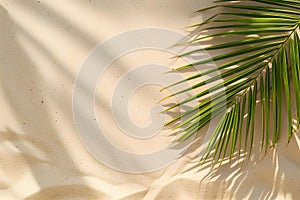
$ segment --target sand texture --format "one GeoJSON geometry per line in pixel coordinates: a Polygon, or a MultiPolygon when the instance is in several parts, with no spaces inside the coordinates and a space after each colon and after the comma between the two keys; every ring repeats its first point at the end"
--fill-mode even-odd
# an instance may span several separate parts
{"type": "MultiPolygon", "coordinates": [[[[160,27],[185,33],[182,28],[203,18],[192,13],[197,9],[211,4],[212,0],[55,0],[0,0],[0,158],[0,200],[50,200],[54,199],[69,200],[96,199],[151,200],[215,199],[300,199],[300,174],[299,133],[294,136],[286,148],[287,138],[285,132],[276,148],[265,155],[258,155],[259,145],[255,146],[252,162],[245,162],[242,167],[235,159],[230,165],[227,161],[217,170],[210,171],[210,165],[200,165],[197,161],[200,142],[193,144],[186,154],[164,169],[149,173],[134,174],[116,171],[99,162],[87,151],[78,137],[72,111],[72,97],[75,78],[82,64],[95,46],[114,35],[132,29],[148,27],[160,27]]],[[[96,93],[96,115],[99,123],[108,135],[109,140],[124,151],[144,153],[155,150],[168,143],[167,137],[159,135],[147,140],[138,140],[122,133],[114,123],[110,101],[113,89],[121,76],[136,66],[150,61],[170,66],[181,64],[170,60],[171,54],[153,49],[127,54],[114,62],[99,83],[106,87],[98,87],[96,93]]],[[[152,122],[148,114],[151,106],[169,92],[160,93],[157,85],[140,87],[132,96],[128,106],[131,120],[140,127],[146,126],[152,122]]],[[[287,130],[285,124],[282,130],[287,130]]]]}

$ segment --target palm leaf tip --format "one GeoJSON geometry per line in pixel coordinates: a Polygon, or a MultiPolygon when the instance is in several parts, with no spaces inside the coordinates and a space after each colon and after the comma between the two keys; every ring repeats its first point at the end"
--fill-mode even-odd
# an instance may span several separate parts
{"type": "MultiPolygon", "coordinates": [[[[300,14],[300,0],[256,0],[235,2],[227,0],[218,0],[215,6],[199,10],[200,13],[210,9],[220,8],[223,12],[212,16],[203,22],[190,26],[195,28],[197,36],[188,41],[192,43],[197,42],[202,43],[207,38],[222,38],[221,43],[214,43],[203,50],[208,52],[222,49],[223,53],[213,55],[211,59],[201,59],[190,64],[179,67],[181,69],[217,61],[221,63],[215,69],[202,72],[172,85],[180,84],[207,74],[211,75],[208,83],[215,83],[222,78],[224,83],[208,89],[203,89],[208,82],[200,82],[180,92],[184,92],[202,88],[202,92],[179,103],[184,104],[196,99],[200,99],[212,91],[216,93],[204,104],[199,103],[199,110],[195,113],[193,119],[186,119],[179,123],[186,125],[182,127],[183,135],[181,141],[196,133],[203,127],[219,115],[223,115],[209,141],[201,160],[206,160],[210,154],[213,159],[221,163],[228,155],[230,160],[236,155],[240,156],[240,152],[247,152],[251,155],[254,143],[254,137],[261,136],[260,150],[266,152],[278,142],[283,131],[282,126],[282,121],[287,119],[288,127],[288,142],[292,137],[293,133],[299,129],[300,121],[300,61],[299,57],[300,49],[299,34],[300,14]],[[258,112],[261,117],[261,134],[255,127],[255,117],[258,112]],[[214,96],[225,97],[225,102],[217,104],[214,96]],[[261,107],[260,111],[256,108],[257,99],[261,107]],[[223,94],[217,90],[225,86],[223,94]],[[220,71],[218,76],[210,73],[220,71]],[[242,85],[238,85],[240,80],[244,80],[242,85]],[[248,37],[254,34],[260,37],[248,37]],[[224,109],[231,108],[224,114],[224,109]],[[296,110],[292,109],[294,101],[296,110]],[[219,112],[211,112],[214,108],[219,112]],[[248,115],[244,120],[244,114],[248,115]],[[273,129],[273,133],[269,132],[273,129]]],[[[180,56],[192,55],[204,49],[196,50],[184,53],[180,56]]],[[[171,122],[179,121],[182,117],[175,117],[171,122]]]]}

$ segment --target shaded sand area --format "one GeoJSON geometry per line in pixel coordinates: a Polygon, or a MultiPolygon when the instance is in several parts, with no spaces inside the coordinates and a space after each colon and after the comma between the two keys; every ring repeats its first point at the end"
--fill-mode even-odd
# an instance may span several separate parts
{"type": "MultiPolygon", "coordinates": [[[[275,151],[271,150],[267,155],[258,157],[259,145],[255,146],[255,151],[252,160],[260,162],[244,162],[242,169],[235,159],[230,165],[226,160],[219,170],[210,171],[210,165],[199,166],[197,153],[202,142],[196,141],[185,155],[166,168],[151,173],[133,174],[116,171],[100,163],[89,154],[79,139],[73,119],[72,106],[72,94],[76,76],[82,64],[95,46],[114,35],[134,28],[159,27],[183,32],[180,28],[202,19],[193,13],[196,9],[209,5],[212,1],[178,0],[143,1],[137,0],[124,1],[118,0],[68,0],[64,1],[54,0],[26,1],[22,0],[0,0],[0,124],[0,200],[17,200],[22,199],[31,200],[60,199],[64,200],[99,199],[122,199],[126,200],[141,199],[149,200],[190,199],[298,199],[300,195],[300,177],[299,134],[295,135],[287,148],[287,138],[285,132],[275,151]]],[[[157,150],[169,141],[159,134],[148,140],[138,140],[125,135],[114,125],[110,104],[112,89],[123,74],[133,67],[150,61],[170,66],[181,64],[170,60],[171,54],[153,50],[149,50],[126,55],[113,64],[99,83],[107,86],[96,90],[96,114],[98,122],[108,134],[110,141],[123,150],[142,153],[157,150]]],[[[137,125],[143,127],[151,123],[149,112],[152,105],[167,94],[158,92],[160,87],[154,85],[139,88],[132,96],[128,107],[131,119],[137,125]]],[[[257,130],[262,129],[257,125],[257,130]]]]}

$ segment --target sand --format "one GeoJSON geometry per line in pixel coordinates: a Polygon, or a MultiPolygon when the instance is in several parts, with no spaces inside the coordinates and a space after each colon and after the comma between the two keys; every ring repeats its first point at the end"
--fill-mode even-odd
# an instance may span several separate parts
{"type": "MultiPolygon", "coordinates": [[[[148,27],[160,27],[185,33],[180,28],[202,19],[193,13],[196,9],[209,5],[212,1],[178,0],[145,1],[135,0],[129,1],[113,0],[70,0],[66,1],[50,0],[31,1],[13,0],[0,0],[0,100],[1,104],[0,121],[0,200],[74,199],[86,199],[144,199],[148,200],[191,199],[298,199],[300,195],[299,179],[300,181],[299,133],[295,135],[287,148],[285,133],[276,148],[258,160],[257,151],[254,151],[253,162],[245,162],[242,167],[235,159],[230,165],[227,161],[217,170],[210,171],[209,165],[199,166],[197,154],[201,142],[195,143],[186,154],[167,167],[153,172],[133,174],[114,170],[98,161],[87,151],[78,136],[72,110],[72,97],[76,76],[81,66],[95,46],[114,35],[132,29],[148,27]]],[[[122,75],[135,66],[151,61],[166,65],[176,65],[170,59],[171,54],[153,50],[130,53],[114,62],[104,77],[99,83],[107,86],[96,90],[96,97],[100,99],[96,104],[96,116],[99,123],[107,133],[110,141],[124,151],[144,153],[158,149],[168,143],[166,137],[159,135],[149,139],[139,140],[126,135],[114,125],[109,101],[112,95],[112,89],[122,75]]],[[[159,87],[155,85],[142,87],[132,95],[128,108],[131,120],[140,127],[145,127],[151,123],[149,112],[152,105],[166,94],[157,92],[159,87]]]]}

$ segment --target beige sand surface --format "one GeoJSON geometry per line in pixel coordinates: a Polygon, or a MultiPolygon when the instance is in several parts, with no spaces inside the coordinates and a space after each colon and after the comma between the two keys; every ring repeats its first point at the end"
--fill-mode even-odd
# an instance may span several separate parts
{"type": "MultiPolygon", "coordinates": [[[[150,173],[140,174],[132,174],[115,171],[95,160],[84,148],[78,137],[73,120],[72,111],[72,91],[76,75],[82,63],[97,44],[113,35],[136,28],[151,27],[159,27],[177,30],[202,17],[193,15],[196,9],[207,5],[212,1],[197,0],[126,0],[35,0],[0,0],[0,162],[0,200],[70,199],[74,200],[85,199],[140,199],[155,200],[179,199],[296,199],[300,198],[300,172],[299,139],[296,134],[287,148],[285,135],[276,148],[255,165],[248,162],[240,170],[240,165],[226,163],[218,170],[208,175],[210,168],[206,165],[200,167],[194,158],[197,154],[192,151],[198,149],[201,143],[196,143],[187,154],[165,169],[150,173]]],[[[166,137],[158,136],[147,140],[139,141],[126,136],[112,124],[111,113],[103,111],[110,109],[109,104],[105,105],[98,103],[96,107],[98,119],[106,131],[115,130],[107,137],[121,149],[134,152],[143,152],[152,151],[167,143],[166,137]]],[[[148,114],[151,106],[165,94],[157,92],[158,86],[147,86],[139,89],[139,93],[133,94],[129,107],[132,119],[138,126],[145,126],[151,122],[148,114]],[[143,98],[147,93],[151,98],[143,98]]],[[[172,65],[169,54],[151,51],[141,53],[137,52],[121,58],[125,71],[136,65],[152,60],[167,65],[172,65]]],[[[100,83],[113,86],[117,81],[119,76],[124,72],[118,71],[120,63],[115,62],[100,83]]],[[[108,101],[111,96],[111,88],[97,89],[97,97],[108,101]]]]}

